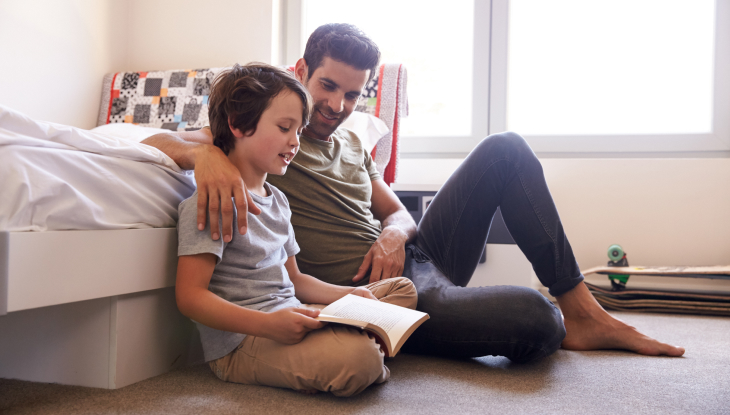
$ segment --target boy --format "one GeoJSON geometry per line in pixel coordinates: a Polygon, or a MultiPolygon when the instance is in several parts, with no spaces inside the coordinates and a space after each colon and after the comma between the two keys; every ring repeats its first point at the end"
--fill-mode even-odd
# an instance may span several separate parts
{"type": "Polygon", "coordinates": [[[209,229],[196,227],[198,210],[196,193],[179,205],[179,258],[176,291],[177,304],[183,314],[196,321],[201,334],[205,358],[219,379],[231,382],[286,387],[304,392],[329,391],[338,396],[349,396],[360,392],[373,383],[381,383],[389,378],[389,369],[383,365],[383,355],[374,339],[355,329],[336,326],[326,326],[315,319],[320,312],[299,307],[304,303],[328,304],[349,293],[412,308],[416,306],[416,292],[411,282],[404,278],[391,279],[357,288],[332,285],[300,272],[294,257],[299,251],[290,222],[291,213],[286,197],[275,187],[265,182],[267,174],[283,175],[299,148],[299,135],[309,119],[312,109],[311,97],[301,84],[283,70],[263,64],[251,64],[224,71],[215,81],[209,99],[209,115],[214,142],[240,172],[243,181],[260,213],[256,215],[247,212],[248,230],[245,235],[236,234],[230,241],[211,240],[209,229]]]}

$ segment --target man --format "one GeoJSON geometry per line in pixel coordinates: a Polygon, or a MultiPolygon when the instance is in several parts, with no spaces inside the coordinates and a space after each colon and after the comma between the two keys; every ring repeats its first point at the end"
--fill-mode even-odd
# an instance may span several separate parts
{"type": "MultiPolygon", "coordinates": [[[[330,24],[319,27],[309,38],[303,58],[296,63],[295,75],[308,89],[315,101],[313,117],[301,136],[301,148],[286,175],[273,182],[290,200],[295,233],[302,250],[296,257],[303,271],[331,283],[346,284],[371,282],[402,275],[412,279],[418,291],[418,309],[432,316],[406,343],[404,351],[462,357],[501,355],[521,363],[546,356],[560,347],[573,350],[624,349],[647,355],[681,356],[685,349],[661,343],[644,335],[605,312],[586,288],[546,184],[539,161],[522,137],[511,132],[489,136],[478,145],[436,195],[417,228],[409,213],[375,170],[373,162],[355,135],[337,127],[353,112],[358,96],[377,68],[380,54],[376,45],[353,25],[330,24]],[[537,291],[520,287],[466,287],[477,264],[495,211],[498,206],[515,241],[530,261],[539,279],[557,299],[563,315],[537,291]]],[[[169,154],[183,169],[194,169],[198,187],[198,229],[204,229],[206,208],[210,217],[212,239],[231,240],[234,202],[237,210],[257,213],[236,170],[213,144],[209,128],[200,131],[157,135],[143,141],[169,154]]],[[[241,216],[239,233],[247,231],[241,216]]]]}

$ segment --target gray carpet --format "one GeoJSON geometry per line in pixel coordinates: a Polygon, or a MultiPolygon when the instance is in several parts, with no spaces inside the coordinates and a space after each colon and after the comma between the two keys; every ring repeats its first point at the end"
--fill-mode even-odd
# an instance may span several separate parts
{"type": "Polygon", "coordinates": [[[730,318],[632,313],[613,313],[623,320],[664,341],[686,347],[687,352],[683,358],[652,358],[619,351],[575,352],[560,350],[552,356],[537,363],[522,365],[511,364],[507,359],[495,357],[461,360],[453,360],[403,354],[388,362],[392,375],[390,381],[370,388],[354,398],[337,398],[329,394],[303,395],[292,391],[273,388],[228,384],[220,381],[203,365],[185,368],[113,391],[106,390],[0,379],[0,414],[61,414],[271,413],[321,414],[326,413],[387,413],[391,414],[456,413],[623,414],[729,414],[730,408],[730,318]]]}

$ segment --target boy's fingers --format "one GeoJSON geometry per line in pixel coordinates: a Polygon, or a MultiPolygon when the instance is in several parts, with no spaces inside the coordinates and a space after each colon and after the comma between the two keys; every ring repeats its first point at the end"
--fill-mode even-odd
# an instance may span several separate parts
{"type": "Polygon", "coordinates": [[[214,190],[208,194],[208,210],[210,221],[210,226],[211,236],[213,240],[218,240],[220,231],[219,224],[219,208],[220,198],[216,190],[214,190]]]}
{"type": "Polygon", "coordinates": [[[197,208],[197,222],[198,230],[202,231],[205,227],[206,221],[206,217],[208,201],[207,193],[205,189],[198,189],[197,208]]]}
{"type": "Polygon", "coordinates": [[[308,318],[302,319],[302,326],[310,331],[321,328],[326,324],[314,319],[320,314],[320,310],[313,310],[301,308],[296,308],[292,310],[308,318]]]}
{"type": "Polygon", "coordinates": [[[316,318],[320,313],[320,311],[318,310],[314,310],[303,308],[294,308],[293,311],[298,313],[312,318],[316,318]]]}
{"type": "Polygon", "coordinates": [[[369,290],[365,288],[358,288],[358,291],[352,293],[354,294],[362,296],[364,298],[370,299],[377,300],[377,297],[369,290]]]}
{"type": "Polygon", "coordinates": [[[323,327],[326,323],[318,321],[318,320],[308,318],[303,321],[303,326],[309,331],[319,329],[323,327]]]}
{"type": "Polygon", "coordinates": [[[364,258],[363,262],[359,268],[357,273],[355,277],[353,277],[352,281],[357,282],[364,278],[365,275],[370,267],[372,258],[372,250],[369,250],[364,258]]]}

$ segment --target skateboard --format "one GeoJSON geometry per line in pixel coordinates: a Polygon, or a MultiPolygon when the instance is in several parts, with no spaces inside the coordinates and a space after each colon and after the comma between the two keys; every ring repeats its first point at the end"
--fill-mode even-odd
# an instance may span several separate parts
{"type": "Polygon", "coordinates": [[[730,265],[718,266],[706,266],[696,267],[684,266],[662,267],[630,267],[625,253],[620,245],[611,245],[608,250],[608,254],[609,260],[606,266],[595,267],[584,271],[583,274],[586,275],[595,273],[607,275],[615,292],[625,289],[629,278],[632,275],[664,276],[673,277],[705,278],[710,279],[730,279],[730,265]]]}
{"type": "Polygon", "coordinates": [[[584,275],[592,274],[619,275],[629,276],[634,275],[662,276],[675,277],[687,277],[698,278],[721,279],[730,279],[730,265],[724,266],[707,266],[697,267],[685,266],[663,267],[631,267],[627,266],[623,267],[604,266],[594,267],[583,272],[584,275]]]}

